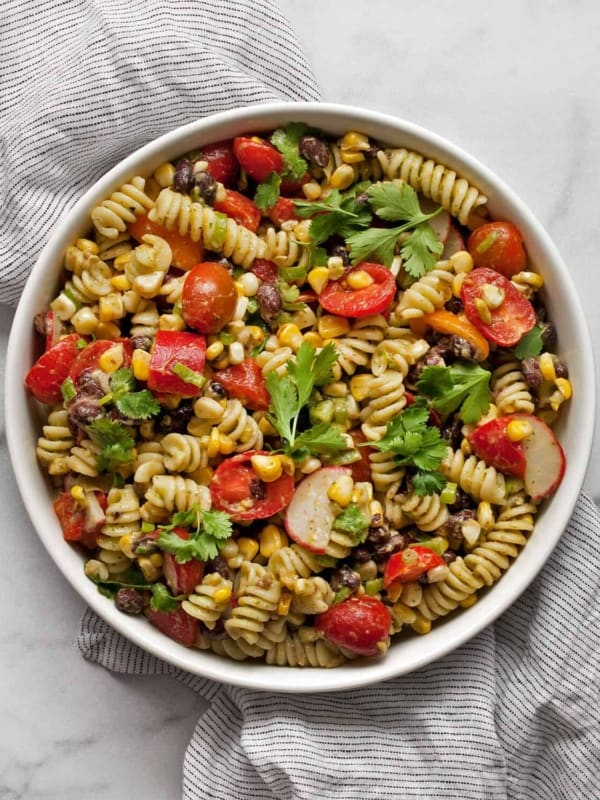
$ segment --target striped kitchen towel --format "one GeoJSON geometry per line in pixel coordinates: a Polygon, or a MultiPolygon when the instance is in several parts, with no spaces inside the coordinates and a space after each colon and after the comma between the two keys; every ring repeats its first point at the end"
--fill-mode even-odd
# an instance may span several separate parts
{"type": "MultiPolygon", "coordinates": [[[[456,651],[416,673],[367,688],[326,695],[283,695],[229,687],[179,671],[129,643],[90,611],[83,618],[77,643],[85,657],[119,673],[172,675],[203,696],[210,704],[196,727],[184,759],[183,797],[187,800],[218,798],[225,800],[381,800],[600,800],[600,670],[600,577],[597,569],[600,540],[600,515],[593,503],[582,495],[563,539],[533,586],[496,623],[456,651]]],[[[205,114],[243,104],[279,99],[318,99],[316,83],[291,30],[271,0],[71,0],[56,4],[41,0],[5,0],[2,9],[0,157],[0,301],[15,302],[38,252],[56,221],[94,180],[129,152],[165,131],[205,114]]]]}
{"type": "Polygon", "coordinates": [[[600,514],[593,502],[582,494],[562,540],[539,576],[523,596],[492,626],[446,657],[412,674],[370,687],[337,694],[285,695],[225,686],[175,669],[128,642],[90,611],[82,619],[78,643],[85,657],[115,671],[139,674],[170,674],[201,694],[211,704],[197,725],[185,756],[183,798],[193,800],[403,800],[600,800],[600,577],[597,554],[600,546],[600,514]]]}

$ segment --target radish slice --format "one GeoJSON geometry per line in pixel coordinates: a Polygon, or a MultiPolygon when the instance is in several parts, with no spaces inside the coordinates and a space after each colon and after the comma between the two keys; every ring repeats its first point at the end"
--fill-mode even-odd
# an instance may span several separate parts
{"type": "Polygon", "coordinates": [[[457,252],[465,249],[465,242],[461,234],[455,225],[451,224],[449,232],[444,245],[444,249],[441,256],[442,259],[448,259],[452,255],[457,252]]]}
{"type": "MultiPolygon", "coordinates": [[[[451,217],[447,211],[443,210],[434,217],[428,221],[431,226],[434,230],[439,241],[445,244],[451,229],[451,217]]],[[[420,203],[421,208],[424,213],[431,213],[440,207],[425,197],[420,203]]]]}
{"type": "Polygon", "coordinates": [[[309,475],[299,483],[287,510],[284,522],[286,530],[291,539],[298,544],[315,553],[325,553],[328,544],[334,520],[334,516],[327,492],[331,485],[342,476],[351,474],[351,470],[347,467],[333,466],[322,468],[309,475]]]}
{"type": "Polygon", "coordinates": [[[540,419],[532,415],[514,416],[526,420],[532,426],[533,432],[522,441],[525,454],[526,464],[524,479],[525,489],[534,501],[540,501],[555,491],[561,481],[565,471],[566,460],[564,452],[553,431],[540,419]]]}

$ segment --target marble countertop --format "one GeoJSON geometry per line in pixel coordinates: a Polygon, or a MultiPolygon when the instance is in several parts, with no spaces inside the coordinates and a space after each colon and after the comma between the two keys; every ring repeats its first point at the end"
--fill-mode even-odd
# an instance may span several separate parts
{"type": "MultiPolygon", "coordinates": [[[[600,12],[594,0],[580,0],[576,3],[506,0],[494,9],[475,0],[451,4],[439,0],[411,5],[390,0],[332,2],[280,0],[308,55],[326,100],[352,103],[402,116],[444,135],[488,165],[520,195],[547,228],[569,266],[579,291],[594,342],[600,342],[600,317],[597,312],[600,284],[595,239],[600,151],[600,99],[594,78],[600,71],[600,12]]],[[[8,462],[2,430],[0,501],[0,528],[4,546],[0,569],[0,799],[119,800],[136,796],[157,800],[180,797],[182,756],[204,703],[188,690],[168,678],[119,677],[81,659],[73,641],[84,604],[57,571],[29,526],[8,462]]],[[[600,462],[596,447],[585,484],[589,493],[600,502],[600,462]]],[[[4,306],[0,315],[0,349],[3,364],[12,311],[4,306]]]]}

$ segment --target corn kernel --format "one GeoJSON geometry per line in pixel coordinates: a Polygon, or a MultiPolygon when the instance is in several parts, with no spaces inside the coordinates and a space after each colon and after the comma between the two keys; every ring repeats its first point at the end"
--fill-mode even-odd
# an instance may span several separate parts
{"type": "Polygon", "coordinates": [[[323,315],[319,320],[317,325],[319,335],[324,339],[328,339],[346,335],[350,332],[350,325],[348,319],[333,315],[323,315]]]}
{"type": "Polygon", "coordinates": [[[245,356],[244,348],[241,342],[233,342],[228,348],[228,355],[229,363],[233,365],[241,364],[244,360],[245,356]]]}
{"type": "Polygon", "coordinates": [[[236,282],[242,286],[243,294],[247,297],[252,297],[257,294],[260,284],[258,277],[252,272],[244,272],[236,282]]]}
{"type": "Polygon", "coordinates": [[[365,157],[363,153],[356,151],[347,150],[345,151],[341,151],[340,155],[341,159],[344,164],[350,164],[359,163],[365,160],[365,157]]]}
{"type": "Polygon", "coordinates": [[[118,256],[114,259],[113,264],[114,268],[120,271],[123,271],[130,261],[131,257],[131,252],[127,252],[118,256]]]}
{"type": "Polygon", "coordinates": [[[467,597],[463,600],[459,602],[459,606],[466,609],[473,606],[477,602],[478,598],[477,594],[473,593],[467,597]]]}
{"type": "Polygon", "coordinates": [[[344,274],[346,269],[343,259],[339,256],[330,256],[327,261],[327,267],[330,280],[337,280],[341,278],[344,274]]]}
{"type": "Polygon", "coordinates": [[[297,325],[293,323],[286,323],[279,328],[277,332],[277,337],[278,343],[282,346],[286,346],[291,347],[294,351],[298,350],[302,343],[303,337],[301,332],[297,325]]]}
{"type": "Polygon", "coordinates": [[[354,488],[354,481],[350,475],[344,474],[329,486],[327,494],[329,498],[345,509],[350,504],[354,488]]]}
{"type": "Polygon", "coordinates": [[[315,348],[319,348],[325,346],[322,337],[315,331],[309,331],[303,334],[303,340],[308,342],[312,344],[315,348]]]}
{"type": "Polygon", "coordinates": [[[320,294],[329,280],[329,270],[323,266],[313,268],[308,274],[307,280],[312,289],[318,294],[320,294]]]}
{"type": "Polygon", "coordinates": [[[220,433],[219,436],[219,448],[220,454],[225,455],[230,454],[234,452],[236,446],[236,442],[228,436],[224,434],[220,433]]]}
{"type": "Polygon", "coordinates": [[[255,325],[250,325],[252,326],[247,326],[247,332],[251,339],[258,344],[262,343],[265,337],[265,333],[263,329],[259,326],[255,325]]]}
{"type": "Polygon", "coordinates": [[[208,438],[207,447],[207,454],[209,458],[214,458],[219,454],[220,444],[220,439],[219,432],[217,428],[212,428],[210,434],[208,438]]]}
{"type": "Polygon", "coordinates": [[[217,605],[221,605],[226,603],[230,600],[232,592],[230,587],[225,586],[216,590],[213,596],[214,601],[217,605]]]}
{"type": "Polygon", "coordinates": [[[99,325],[99,321],[96,315],[92,309],[88,307],[81,307],[71,318],[71,322],[76,332],[82,334],[82,335],[94,333],[99,325]]]}
{"type": "Polygon", "coordinates": [[[213,469],[209,467],[201,467],[194,471],[186,474],[189,478],[195,481],[195,482],[205,486],[209,484],[213,474],[213,469]]]}
{"type": "Polygon", "coordinates": [[[153,582],[159,577],[160,571],[153,563],[148,555],[137,558],[137,563],[147,582],[153,582]]]}
{"type": "Polygon", "coordinates": [[[347,397],[348,393],[348,385],[343,381],[335,381],[322,387],[322,391],[326,396],[336,398],[340,398],[347,397]]]}
{"type": "Polygon", "coordinates": [[[267,524],[261,531],[259,535],[260,552],[263,557],[267,559],[274,553],[279,550],[288,545],[288,538],[279,526],[272,524],[267,524]]]}
{"type": "Polygon", "coordinates": [[[474,546],[477,542],[481,534],[481,527],[477,521],[473,519],[464,521],[461,527],[461,532],[466,544],[470,547],[474,546]]]}
{"type": "Polygon", "coordinates": [[[133,352],[132,357],[132,368],[134,376],[136,380],[147,381],[149,376],[150,365],[151,357],[150,353],[137,347],[133,352]]]}
{"type": "Polygon", "coordinates": [[[95,330],[96,338],[101,339],[113,340],[119,338],[121,334],[120,328],[113,322],[108,322],[100,321],[95,330]]]}
{"type": "Polygon", "coordinates": [[[354,181],[355,175],[354,170],[350,164],[342,164],[331,174],[330,183],[331,187],[341,190],[347,189],[354,181]]]}
{"type": "Polygon", "coordinates": [[[417,614],[417,618],[411,625],[412,629],[417,633],[423,635],[427,634],[431,631],[432,625],[431,621],[417,614]]]}
{"type": "Polygon", "coordinates": [[[119,542],[119,547],[122,553],[131,559],[135,559],[135,554],[133,549],[133,545],[135,540],[132,534],[125,534],[120,537],[119,542]]]}
{"type": "Polygon", "coordinates": [[[350,391],[355,400],[360,402],[366,399],[369,395],[372,382],[372,376],[368,374],[354,375],[350,380],[350,391]]]}
{"type": "Polygon", "coordinates": [[[465,274],[471,271],[474,265],[471,255],[466,250],[460,250],[450,256],[449,260],[456,274],[465,274]]]}
{"type": "Polygon", "coordinates": [[[551,354],[546,351],[539,356],[539,366],[543,379],[547,381],[556,381],[556,373],[554,364],[554,360],[551,354]]]}
{"type": "Polygon", "coordinates": [[[153,177],[163,189],[172,185],[174,181],[176,171],[174,165],[168,162],[165,162],[158,167],[153,173],[153,177]]]}
{"type": "Polygon", "coordinates": [[[258,553],[259,547],[258,543],[255,539],[248,537],[241,537],[237,539],[239,551],[247,561],[252,561],[258,553]]]}
{"type": "Polygon", "coordinates": [[[523,271],[514,276],[515,283],[519,284],[524,283],[535,289],[541,289],[544,285],[544,278],[538,273],[530,271],[523,271]]]}
{"type": "Polygon", "coordinates": [[[87,506],[87,499],[85,491],[81,485],[76,484],[71,487],[70,492],[71,496],[79,505],[83,506],[87,506]]]}
{"type": "Polygon", "coordinates": [[[302,191],[306,199],[313,201],[317,200],[321,197],[322,191],[320,184],[315,181],[310,181],[302,186],[302,191]]]}
{"type": "Polygon", "coordinates": [[[499,287],[492,284],[485,284],[482,288],[482,295],[485,303],[491,311],[492,310],[499,308],[505,300],[505,291],[499,287]]]}
{"type": "Polygon", "coordinates": [[[224,350],[224,344],[220,341],[215,341],[207,348],[206,353],[206,360],[212,361],[218,358],[222,355],[224,350]]]}
{"type": "Polygon", "coordinates": [[[343,150],[358,150],[365,151],[369,149],[370,145],[368,137],[364,134],[356,131],[349,131],[341,138],[340,147],[343,150]]]}
{"type": "Polygon", "coordinates": [[[526,420],[515,419],[509,422],[506,429],[507,436],[511,441],[518,442],[530,436],[533,431],[532,425],[526,420]]]}
{"type": "Polygon", "coordinates": [[[94,241],[84,238],[80,238],[76,240],[75,245],[78,249],[84,252],[89,253],[93,255],[98,255],[100,251],[99,246],[94,241]]]}
{"type": "Polygon", "coordinates": [[[122,366],[124,357],[123,347],[122,343],[117,343],[106,350],[98,359],[98,365],[101,370],[107,374],[111,374],[113,373],[122,366]]]}
{"type": "MultiPolygon", "coordinates": [[[[396,603],[399,599],[402,594],[403,590],[403,583],[397,582],[390,586],[387,590],[387,597],[392,603],[396,603]]],[[[376,571],[373,577],[376,577],[377,573],[376,571]]]]}
{"type": "Polygon", "coordinates": [[[353,290],[359,290],[367,288],[373,284],[374,282],[373,278],[364,270],[359,269],[349,273],[346,279],[346,282],[349,288],[353,290]]]}
{"type": "Polygon", "coordinates": [[[280,460],[284,474],[289,475],[294,475],[295,473],[296,465],[293,459],[289,456],[283,455],[279,455],[280,460]]]}
{"type": "Polygon", "coordinates": [[[131,284],[128,278],[123,273],[118,275],[114,275],[110,280],[111,285],[116,289],[120,291],[127,291],[131,288],[131,284]]]}
{"type": "Polygon", "coordinates": [[[263,435],[268,436],[273,436],[277,434],[277,432],[266,417],[262,417],[258,422],[258,426],[263,435]]]}
{"type": "Polygon", "coordinates": [[[280,616],[286,616],[289,612],[292,596],[291,592],[284,590],[281,595],[277,608],[277,614],[280,616]]]}
{"type": "Polygon", "coordinates": [[[565,400],[569,400],[572,396],[572,387],[571,383],[568,379],[560,377],[561,378],[556,378],[556,385],[560,392],[563,396],[565,400]]]}
{"type": "Polygon", "coordinates": [[[293,232],[294,238],[299,242],[307,244],[311,242],[310,229],[311,220],[304,220],[299,222],[294,225],[293,232]]]}
{"type": "Polygon", "coordinates": [[[478,315],[482,321],[486,324],[491,324],[492,320],[490,309],[484,299],[480,297],[476,297],[474,301],[474,305],[478,315]]]}
{"type": "Polygon", "coordinates": [[[283,468],[280,457],[275,455],[253,455],[250,460],[253,469],[256,475],[263,481],[267,483],[272,482],[279,479],[283,472],[283,468]]]}
{"type": "Polygon", "coordinates": [[[465,279],[466,275],[465,273],[460,273],[455,275],[452,281],[452,293],[454,297],[460,298],[462,286],[465,279]]]}

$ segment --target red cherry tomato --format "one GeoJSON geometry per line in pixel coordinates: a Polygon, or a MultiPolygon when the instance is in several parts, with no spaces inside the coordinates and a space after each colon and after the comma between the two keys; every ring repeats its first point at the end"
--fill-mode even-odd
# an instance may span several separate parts
{"type": "Polygon", "coordinates": [[[230,186],[236,181],[239,171],[239,165],[233,150],[233,140],[226,140],[204,146],[201,150],[202,159],[208,162],[208,166],[207,170],[212,177],[226,186],[230,186]]]}
{"type": "Polygon", "coordinates": [[[249,451],[224,460],[217,468],[210,481],[210,490],[213,506],[230,514],[235,521],[241,521],[266,518],[284,509],[289,503],[294,493],[294,477],[286,474],[274,481],[265,483],[258,478],[251,465],[251,456],[256,455],[268,455],[267,451],[249,451]]]}
{"type": "Polygon", "coordinates": [[[67,336],[49,349],[44,352],[31,368],[25,378],[25,384],[27,388],[36,399],[42,403],[55,405],[62,402],[61,384],[69,375],[69,371],[74,360],[80,352],[78,345],[82,338],[79,334],[74,333],[67,336]]]}
{"type": "Polygon", "coordinates": [[[426,547],[416,545],[393,554],[386,563],[383,580],[384,586],[387,590],[392,584],[410,582],[416,580],[432,568],[445,565],[445,561],[441,555],[426,547]]]}
{"type": "Polygon", "coordinates": [[[336,281],[329,281],[319,296],[320,305],[327,311],[346,317],[355,318],[364,317],[381,312],[389,306],[395,296],[396,288],[396,281],[389,269],[382,265],[364,262],[348,270],[342,278],[336,281]],[[373,283],[366,288],[354,290],[347,285],[347,277],[351,274],[360,271],[364,271],[373,279],[373,283]]]}
{"type": "Polygon", "coordinates": [[[148,617],[150,623],[156,627],[163,633],[183,645],[189,647],[194,645],[199,631],[199,621],[187,614],[180,605],[175,611],[169,612],[149,610],[148,617]]]}
{"type": "Polygon", "coordinates": [[[251,270],[263,283],[275,283],[278,277],[278,268],[275,262],[264,259],[255,259],[251,270]]]}
{"type": "Polygon", "coordinates": [[[281,173],[283,166],[283,158],[281,154],[275,147],[265,140],[258,137],[236,137],[233,144],[234,152],[241,166],[252,179],[259,183],[263,182],[271,172],[281,173]]]}
{"type": "Polygon", "coordinates": [[[275,205],[267,212],[269,217],[276,225],[281,226],[283,222],[298,219],[294,203],[291,199],[284,197],[279,197],[275,205]]]}
{"type": "Polygon", "coordinates": [[[488,340],[502,347],[512,347],[535,325],[536,317],[532,304],[526,299],[506,277],[495,271],[487,268],[477,268],[467,275],[462,284],[461,297],[467,318],[488,340]],[[481,299],[485,302],[485,286],[496,287],[503,295],[503,300],[497,308],[489,307],[491,322],[486,322],[482,318],[477,307],[477,301],[481,299]]]}
{"type": "Polygon", "coordinates": [[[377,598],[365,595],[360,597],[352,597],[331,607],[325,612],[317,616],[315,622],[315,627],[322,632],[329,641],[338,647],[342,647],[358,655],[373,656],[380,654],[385,647],[380,649],[379,645],[386,645],[389,639],[391,622],[391,615],[389,609],[377,598]]]}
{"type": "Polygon", "coordinates": [[[284,179],[281,181],[280,190],[281,195],[288,197],[293,197],[300,196],[301,199],[305,199],[304,195],[301,192],[302,186],[311,181],[312,181],[312,177],[310,173],[306,172],[303,177],[299,180],[284,179]]]}
{"type": "Polygon", "coordinates": [[[261,212],[251,199],[240,193],[230,189],[226,189],[226,195],[225,200],[215,201],[214,206],[215,210],[225,214],[241,225],[255,233],[262,217],[261,212]]]}
{"type": "Polygon", "coordinates": [[[525,450],[522,441],[512,441],[507,434],[507,427],[514,416],[507,416],[492,420],[476,427],[473,432],[469,435],[468,439],[476,455],[490,465],[502,472],[521,478],[525,478],[526,462],[525,450]]]}
{"type": "Polygon", "coordinates": [[[517,228],[510,222],[497,221],[485,224],[473,231],[468,238],[467,247],[476,267],[483,267],[495,270],[509,278],[525,268],[527,259],[521,234],[517,228]]]}
{"type": "Polygon", "coordinates": [[[123,360],[122,367],[127,368],[130,366],[133,349],[129,339],[123,339],[113,340],[101,339],[90,343],[84,348],[80,349],[69,370],[69,376],[75,384],[84,370],[93,369],[99,369],[99,360],[102,355],[117,344],[121,344],[123,351],[123,360]]]}
{"type": "Polygon", "coordinates": [[[360,456],[360,460],[353,462],[348,465],[352,473],[352,477],[355,482],[366,482],[371,480],[371,469],[369,457],[370,453],[374,452],[373,448],[366,446],[358,446],[367,441],[364,434],[359,430],[353,430],[350,434],[353,440],[355,446],[360,456]]]}
{"type": "Polygon", "coordinates": [[[188,272],[183,285],[182,296],[182,314],[185,321],[188,326],[202,333],[208,334],[216,333],[232,320],[236,306],[238,294],[233,280],[228,270],[220,264],[213,262],[202,262],[188,272]]]}
{"type": "Polygon", "coordinates": [[[260,367],[253,358],[247,358],[241,363],[215,372],[214,381],[220,383],[231,397],[242,400],[246,406],[254,410],[267,410],[270,402],[270,396],[260,367]]]}
{"type": "MultiPolygon", "coordinates": [[[[182,563],[178,563],[173,555],[168,552],[163,552],[163,570],[166,582],[174,595],[188,594],[194,591],[195,587],[201,582],[205,571],[205,566],[204,562],[195,559],[182,563]]],[[[189,539],[189,532],[183,528],[176,527],[172,531],[182,539],[189,539]]]]}
{"type": "Polygon", "coordinates": [[[159,330],[156,334],[152,347],[149,374],[147,385],[150,390],[157,393],[173,393],[188,397],[196,396],[201,393],[201,388],[191,383],[185,381],[174,372],[173,368],[179,364],[188,368],[198,375],[202,375],[205,363],[205,353],[206,349],[204,337],[190,332],[168,331],[159,330]]]}
{"type": "MultiPolygon", "coordinates": [[[[63,532],[63,536],[66,541],[79,543],[92,551],[97,545],[97,537],[101,530],[104,519],[93,525],[87,525],[85,510],[79,505],[68,491],[64,491],[53,501],[53,508],[58,518],[63,532]]],[[[101,506],[105,505],[106,496],[102,493],[96,492],[96,496],[101,506]]]]}
{"type": "Polygon", "coordinates": [[[148,219],[147,215],[137,216],[135,221],[128,226],[129,233],[138,241],[142,241],[142,237],[147,234],[158,235],[167,242],[171,249],[173,266],[186,271],[202,261],[204,256],[204,246],[202,241],[193,242],[189,236],[180,234],[178,230],[169,230],[165,227],[148,219]]]}

